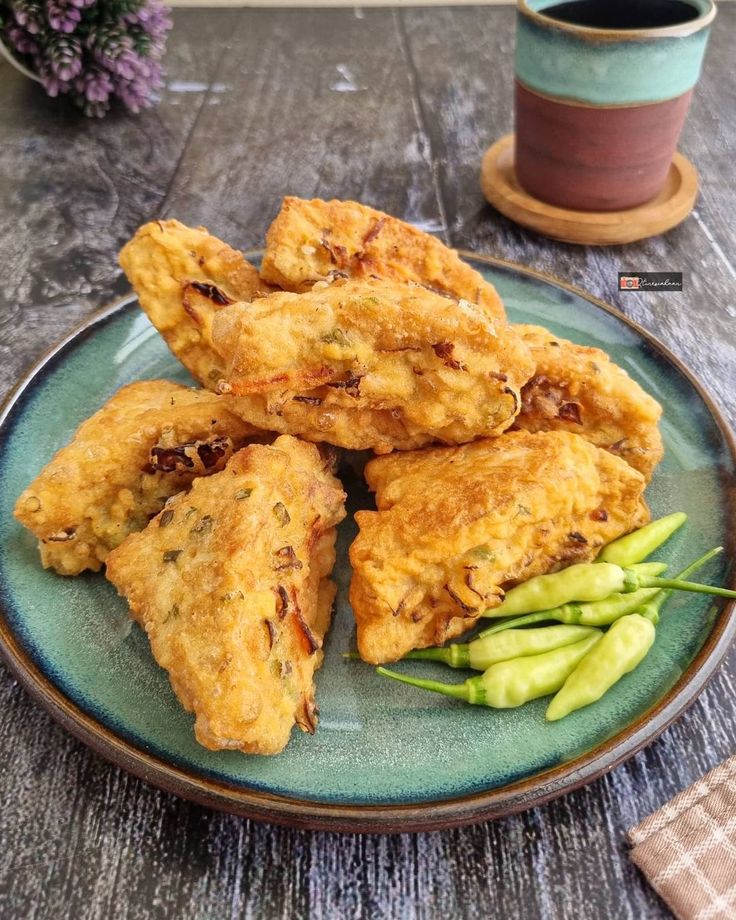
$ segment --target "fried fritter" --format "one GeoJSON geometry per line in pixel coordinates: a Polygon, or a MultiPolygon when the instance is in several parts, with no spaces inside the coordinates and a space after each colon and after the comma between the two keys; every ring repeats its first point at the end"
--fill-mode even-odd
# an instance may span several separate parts
{"type": "Polygon", "coordinates": [[[663,455],[663,446],[658,424],[662,411],[661,406],[601,350],[578,345],[557,337],[542,327],[519,325],[515,327],[531,350],[536,366],[536,373],[522,388],[522,409],[513,427],[530,431],[564,430],[580,434],[592,443],[619,456],[649,479],[663,455]]]}
{"type": "Polygon", "coordinates": [[[313,676],[322,659],[321,643],[329,623],[335,586],[328,578],[334,563],[335,526],[344,516],[343,491],[317,447],[287,436],[278,438],[272,446],[252,445],[235,454],[220,474],[195,481],[189,494],[174,497],[143,532],[131,536],[108,557],[107,577],[128,600],[133,618],[146,630],[155,660],[168,671],[172,687],[184,708],[195,713],[195,735],[200,744],[211,750],[234,749],[249,753],[276,754],[286,746],[294,723],[310,733],[316,728],[313,676]]]}
{"type": "Polygon", "coordinates": [[[437,448],[376,458],[365,467],[368,484],[376,493],[377,511],[360,511],[354,516],[361,530],[349,551],[353,570],[350,597],[357,623],[359,652],[366,661],[377,663],[399,659],[411,649],[440,644],[472,627],[483,610],[499,605],[505,589],[517,582],[574,563],[593,559],[603,544],[647,522],[649,514],[642,497],[645,479],[623,461],[574,434],[558,432],[532,434],[520,431],[454,448],[437,448]]]}
{"type": "Polygon", "coordinates": [[[520,388],[535,369],[527,349],[506,323],[493,324],[480,309],[464,301],[456,302],[417,286],[385,281],[340,281],[307,294],[275,293],[247,305],[234,305],[215,316],[212,340],[227,362],[226,391],[240,397],[236,408],[251,424],[353,449],[373,449],[378,453],[418,447],[436,441],[459,444],[479,436],[498,434],[510,426],[520,407],[520,388]]]}
{"type": "Polygon", "coordinates": [[[99,571],[108,553],[134,531],[141,530],[172,495],[189,487],[193,478],[221,471],[232,453],[256,436],[263,435],[231,411],[233,399],[159,380],[132,383],[118,391],[102,408],[80,426],[69,445],[61,449],[20,496],[15,507],[15,517],[38,537],[43,566],[55,568],[60,574],[75,575],[86,569],[99,571]]]}
{"type": "Polygon", "coordinates": [[[284,290],[303,292],[311,289],[315,282],[348,277],[360,279],[378,278],[419,283],[438,293],[457,299],[464,299],[481,307],[493,320],[504,321],[504,308],[494,287],[439,240],[394,217],[352,201],[303,200],[293,197],[285,197],[280,212],[268,230],[262,268],[263,277],[284,290]]]}
{"type": "Polygon", "coordinates": [[[120,263],[138,298],[141,306],[175,355],[202,385],[214,390],[222,375],[222,362],[212,347],[211,336],[212,319],[218,310],[233,302],[247,302],[271,289],[260,279],[256,269],[242,255],[201,228],[193,229],[175,220],[151,222],[141,227],[119,254],[120,263]]]}

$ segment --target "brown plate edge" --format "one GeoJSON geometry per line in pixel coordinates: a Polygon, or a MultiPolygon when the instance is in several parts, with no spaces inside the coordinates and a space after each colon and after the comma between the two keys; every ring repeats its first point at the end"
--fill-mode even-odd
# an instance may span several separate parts
{"type": "MultiPolygon", "coordinates": [[[[545,803],[597,780],[651,743],[694,702],[722,663],[736,635],[736,603],[725,603],[707,639],[687,670],[662,699],[623,731],[592,750],[571,761],[505,787],[448,800],[405,805],[349,805],[289,798],[199,777],[171,765],[118,736],[77,707],[36,666],[14,636],[0,607],[0,657],[24,689],[63,727],[102,757],[150,784],[198,804],[260,821],[301,829],[364,833],[393,833],[443,830],[507,816],[545,803]]],[[[513,262],[461,250],[460,255],[467,259],[512,270],[556,286],[581,297],[623,322],[679,371],[704,401],[736,462],[736,439],[716,402],[684,363],[653,335],[611,305],[554,276],[513,262]]],[[[136,298],[128,295],[90,315],[36,361],[0,406],[0,429],[10,415],[13,408],[45,366],[77,338],[128,306],[136,298]]],[[[731,533],[736,532],[736,508],[730,508],[731,533]]],[[[258,259],[260,251],[249,251],[246,255],[258,259]]],[[[730,578],[730,587],[736,588],[736,573],[730,578]]]]}

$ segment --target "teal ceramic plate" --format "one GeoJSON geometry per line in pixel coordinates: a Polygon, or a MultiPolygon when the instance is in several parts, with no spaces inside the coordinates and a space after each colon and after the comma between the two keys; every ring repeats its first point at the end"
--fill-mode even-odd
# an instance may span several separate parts
{"type": "MultiPolygon", "coordinates": [[[[544,723],[545,700],[509,712],[472,708],[381,679],[367,666],[341,657],[355,642],[347,592],[350,574],[346,551],[355,532],[351,514],[341,527],[336,575],[339,587],[335,621],[326,644],[326,659],[317,681],[321,721],[314,737],[295,731],[286,751],[272,758],[208,752],[194,742],[191,717],[178,706],[164,672],[155,665],[143,633],[128,620],[125,604],[100,574],[65,579],[41,569],[33,539],[11,518],[14,499],[79,425],[122,385],[146,377],[189,381],[131,297],[93,317],[42,360],[11,397],[2,417],[0,468],[0,593],[5,615],[0,621],[0,643],[8,664],[28,690],[68,728],[100,753],[150,782],[206,804],[262,819],[303,826],[358,830],[402,830],[445,827],[521,810],[589,781],[644,746],[692,702],[722,658],[736,629],[734,609],[694,596],[671,600],[649,657],[597,704],[557,723],[544,723]]],[[[560,335],[604,349],[663,404],[666,453],[647,494],[654,515],[682,509],[690,515],[689,525],[666,546],[674,570],[715,544],[727,543],[734,524],[734,444],[725,424],[703,389],[665,348],[609,308],[581,292],[521,267],[467,256],[498,288],[513,321],[541,323],[560,335]]],[[[703,577],[724,585],[731,581],[730,552],[713,563],[703,577]]],[[[351,512],[371,502],[359,479],[348,480],[351,512]]],[[[443,674],[439,666],[416,663],[400,666],[417,672],[443,674]]]]}

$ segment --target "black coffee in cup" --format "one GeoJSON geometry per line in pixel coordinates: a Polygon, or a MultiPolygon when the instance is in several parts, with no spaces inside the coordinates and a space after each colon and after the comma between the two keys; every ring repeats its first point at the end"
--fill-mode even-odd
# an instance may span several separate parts
{"type": "Polygon", "coordinates": [[[595,28],[608,29],[640,29],[659,28],[681,24],[697,18],[700,14],[697,8],[684,0],[567,0],[548,7],[538,8],[540,14],[562,22],[595,28]]]}

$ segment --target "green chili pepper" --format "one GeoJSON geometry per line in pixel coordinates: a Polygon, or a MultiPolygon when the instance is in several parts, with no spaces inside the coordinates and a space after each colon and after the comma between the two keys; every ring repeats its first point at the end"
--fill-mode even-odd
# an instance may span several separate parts
{"type": "Polygon", "coordinates": [[[647,654],[655,639],[655,627],[650,620],[637,614],[631,614],[616,621],[596,646],[580,661],[551,702],[546,713],[547,720],[556,721],[571,713],[600,699],[620,678],[634,669],[647,654]]]}
{"type": "Polygon", "coordinates": [[[736,598],[736,591],[682,580],[663,578],[640,573],[631,567],[623,568],[611,562],[577,564],[552,574],[536,576],[509,590],[500,606],[482,612],[482,617],[493,617],[535,612],[555,608],[572,601],[597,601],[605,599],[614,593],[630,593],[642,588],[666,588],[731,598],[736,598]]]}
{"type": "Polygon", "coordinates": [[[454,668],[470,668],[474,670],[484,671],[497,662],[538,654],[579,642],[596,632],[591,627],[572,625],[560,625],[528,630],[508,631],[499,636],[484,638],[479,637],[467,644],[458,643],[442,648],[432,648],[417,650],[409,653],[401,660],[431,660],[443,662],[454,668]]]}
{"type": "Polygon", "coordinates": [[[479,633],[478,639],[487,637],[509,630],[544,622],[555,621],[560,623],[590,626],[606,626],[623,616],[637,611],[661,591],[656,588],[646,588],[630,593],[615,593],[600,601],[584,603],[569,603],[552,609],[535,612],[503,621],[479,633]]]}
{"type": "MultiPolygon", "coordinates": [[[[615,593],[601,601],[585,603],[570,603],[548,610],[510,618],[483,631],[476,637],[479,639],[505,631],[546,621],[593,626],[604,626],[609,625],[622,616],[635,612],[650,616],[656,625],[659,609],[672,592],[653,588],[644,588],[631,593],[615,593]]],[[[722,551],[723,547],[716,547],[691,564],[676,576],[678,579],[690,575],[722,551]]],[[[665,568],[664,564],[656,563],[652,565],[662,566],[661,571],[665,568]]],[[[631,567],[641,571],[642,565],[631,567]]]]}
{"type": "Polygon", "coordinates": [[[625,567],[641,562],[672,536],[687,520],[687,515],[683,512],[677,512],[654,521],[635,531],[608,544],[597,557],[597,562],[609,562],[625,567]]]}
{"type": "MultiPolygon", "coordinates": [[[[584,603],[570,603],[548,610],[531,613],[524,616],[507,620],[481,632],[477,638],[482,638],[508,629],[552,620],[567,624],[595,626],[608,625],[621,616],[636,610],[648,600],[656,595],[659,589],[648,588],[625,594],[615,593],[600,601],[584,603]]],[[[640,574],[659,575],[667,569],[667,563],[656,562],[636,564],[629,567],[640,574]]]]}
{"type": "MultiPolygon", "coordinates": [[[[550,704],[546,716],[548,720],[554,721],[597,700],[623,676],[633,670],[643,659],[650,649],[655,637],[654,627],[658,622],[661,608],[671,594],[672,590],[662,590],[635,612],[616,621],[595,650],[585,657],[550,704]]],[[[677,577],[684,578],[703,566],[722,551],[723,547],[715,547],[682,570],[677,577]]]]}
{"type": "Polygon", "coordinates": [[[483,612],[482,616],[502,616],[532,612],[558,607],[572,600],[591,601],[602,599],[622,589],[622,569],[618,566],[606,563],[596,564],[575,564],[556,573],[534,577],[508,591],[503,601],[499,606],[483,612]]]}
{"type": "Polygon", "coordinates": [[[559,690],[578,664],[601,638],[601,632],[597,630],[582,641],[537,655],[532,655],[494,664],[483,673],[458,684],[452,684],[412,677],[379,667],[377,673],[407,684],[479,705],[484,705],[494,708],[511,708],[559,690]]]}

